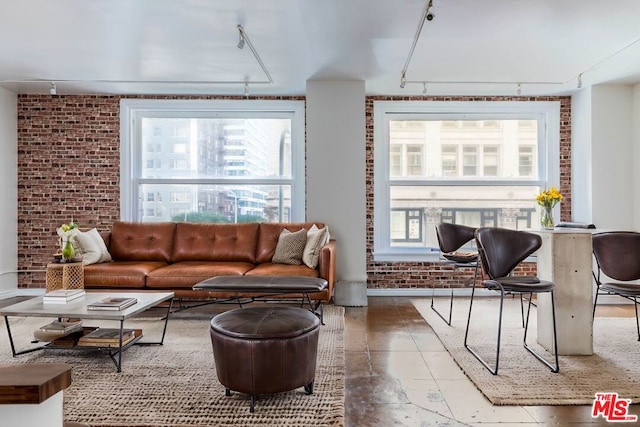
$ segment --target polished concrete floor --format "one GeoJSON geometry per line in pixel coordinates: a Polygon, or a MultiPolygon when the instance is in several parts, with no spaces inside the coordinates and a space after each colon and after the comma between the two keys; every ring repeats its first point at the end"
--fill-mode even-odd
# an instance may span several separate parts
{"type": "MultiPolygon", "coordinates": [[[[614,425],[600,418],[591,418],[591,406],[493,406],[466,377],[444,348],[430,327],[420,315],[407,297],[369,297],[367,307],[347,307],[345,316],[346,396],[346,425],[350,427],[371,426],[509,426],[558,425],[614,425]]],[[[598,306],[596,316],[634,317],[633,305],[621,306],[598,306]]],[[[632,405],[631,413],[640,415],[640,405],[632,405]]]]}

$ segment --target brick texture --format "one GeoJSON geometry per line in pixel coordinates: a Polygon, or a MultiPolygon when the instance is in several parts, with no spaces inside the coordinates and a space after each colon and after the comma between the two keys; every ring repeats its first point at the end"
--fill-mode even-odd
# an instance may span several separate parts
{"type": "MultiPolygon", "coordinates": [[[[365,113],[366,117],[366,214],[366,243],[367,287],[382,289],[405,288],[463,287],[473,282],[473,269],[454,269],[441,263],[415,262],[376,262],[373,258],[373,250],[374,230],[373,225],[374,189],[374,124],[373,109],[374,101],[455,101],[478,102],[503,101],[560,101],[560,190],[564,197],[561,207],[561,220],[569,221],[571,217],[571,97],[433,97],[413,96],[409,97],[389,96],[366,97],[365,113]]],[[[536,275],[536,265],[532,263],[524,263],[517,268],[517,274],[536,275]]]]}
{"type": "MultiPolygon", "coordinates": [[[[108,230],[113,222],[120,218],[119,147],[120,118],[119,113],[120,98],[172,99],[245,99],[237,96],[211,97],[192,96],[111,96],[95,95],[77,96],[19,95],[18,101],[18,267],[22,270],[43,270],[56,251],[58,242],[55,230],[60,224],[74,220],[84,228],[96,228],[101,231],[108,230]]],[[[561,205],[561,218],[568,221],[571,217],[571,120],[570,97],[366,97],[366,108],[367,264],[368,288],[421,288],[459,286],[472,280],[472,270],[455,270],[437,263],[403,262],[374,262],[372,257],[373,237],[373,100],[499,101],[511,100],[546,101],[561,101],[560,158],[561,177],[560,190],[566,198],[561,205]]],[[[44,287],[44,272],[21,275],[19,286],[24,288],[44,287]]],[[[291,100],[304,100],[304,97],[255,97],[250,99],[291,100]]],[[[524,271],[535,272],[535,265],[523,266],[524,271]]]]}

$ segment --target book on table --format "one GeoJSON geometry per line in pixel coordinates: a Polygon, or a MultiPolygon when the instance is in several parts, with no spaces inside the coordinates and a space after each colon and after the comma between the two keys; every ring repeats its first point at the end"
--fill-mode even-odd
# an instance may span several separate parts
{"type": "Polygon", "coordinates": [[[81,297],[85,295],[85,289],[60,289],[55,291],[47,292],[43,297],[43,303],[66,303],[81,297]]]}
{"type": "MultiPolygon", "coordinates": [[[[119,346],[120,340],[120,329],[116,328],[98,328],[79,338],[78,345],[83,346],[110,347],[115,347],[119,346]]],[[[125,345],[141,334],[141,330],[131,329],[123,329],[122,334],[122,345],[125,345]]]]}
{"type": "Polygon", "coordinates": [[[137,298],[121,297],[109,297],[100,301],[93,303],[87,305],[87,309],[92,310],[121,310],[130,306],[137,302],[137,298]]]}
{"type": "Polygon", "coordinates": [[[51,341],[60,338],[78,331],[82,330],[82,320],[78,319],[77,320],[61,321],[53,321],[48,324],[44,325],[34,332],[34,337],[40,341],[51,341]]]}

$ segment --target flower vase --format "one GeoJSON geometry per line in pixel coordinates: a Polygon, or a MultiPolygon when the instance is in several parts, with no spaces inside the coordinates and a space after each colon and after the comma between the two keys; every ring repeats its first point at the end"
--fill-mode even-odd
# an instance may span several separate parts
{"type": "Polygon", "coordinates": [[[62,259],[66,262],[71,262],[75,254],[75,251],[72,244],[70,239],[66,239],[68,240],[63,241],[63,247],[61,252],[62,256],[62,259]]]}
{"type": "Polygon", "coordinates": [[[548,207],[542,206],[541,210],[540,219],[541,228],[544,229],[554,229],[554,222],[552,210],[553,209],[552,207],[548,207]]]}

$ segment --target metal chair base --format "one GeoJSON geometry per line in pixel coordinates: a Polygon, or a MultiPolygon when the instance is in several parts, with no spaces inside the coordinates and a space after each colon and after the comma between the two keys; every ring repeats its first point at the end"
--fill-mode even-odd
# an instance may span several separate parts
{"type": "MultiPolygon", "coordinates": [[[[501,296],[500,303],[497,341],[495,365],[492,367],[472,348],[468,344],[468,336],[472,310],[475,288],[475,286],[472,291],[468,317],[464,341],[464,346],[492,375],[498,375],[499,364],[500,348],[503,313],[504,298],[505,292],[503,288],[500,291],[501,296]]],[[[527,344],[527,336],[529,321],[529,317],[532,303],[531,301],[532,293],[529,294],[529,301],[524,330],[523,347],[537,359],[546,366],[554,373],[559,373],[558,349],[557,340],[555,310],[553,291],[551,293],[553,329],[555,366],[549,362],[527,344]]]]}

